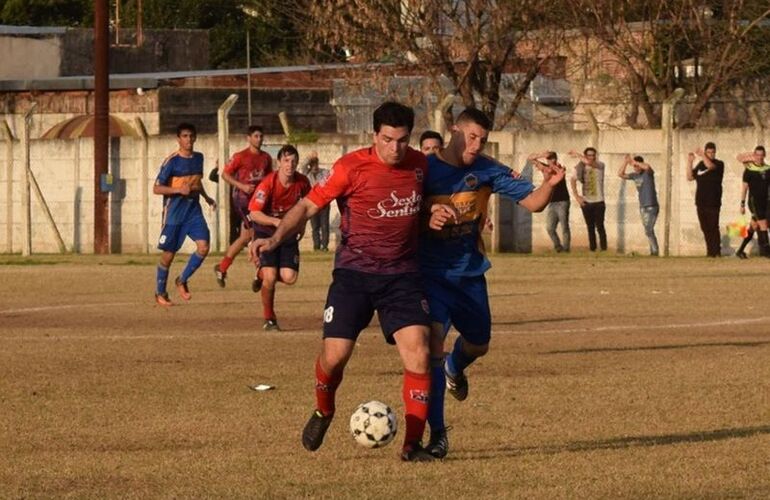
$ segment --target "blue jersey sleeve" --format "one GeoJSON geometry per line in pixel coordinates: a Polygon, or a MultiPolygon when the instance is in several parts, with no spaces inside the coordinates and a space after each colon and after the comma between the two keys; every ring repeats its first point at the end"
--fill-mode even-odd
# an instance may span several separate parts
{"type": "Polygon", "coordinates": [[[523,178],[514,178],[510,169],[503,166],[496,166],[492,175],[492,191],[507,197],[517,202],[527,197],[534,189],[534,185],[529,181],[523,178]]]}
{"type": "Polygon", "coordinates": [[[168,185],[169,181],[172,176],[173,168],[173,162],[169,160],[162,165],[157,177],[156,178],[156,185],[168,185]]]}

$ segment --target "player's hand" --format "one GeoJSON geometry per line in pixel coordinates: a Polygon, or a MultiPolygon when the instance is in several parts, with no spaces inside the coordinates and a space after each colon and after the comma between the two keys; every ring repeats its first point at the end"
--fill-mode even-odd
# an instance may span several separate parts
{"type": "Polygon", "coordinates": [[[437,230],[441,230],[447,222],[452,221],[457,224],[459,220],[457,212],[452,206],[444,204],[435,204],[431,206],[431,217],[429,223],[430,229],[437,230]]]}
{"type": "Polygon", "coordinates": [[[550,186],[554,187],[563,180],[566,174],[566,170],[562,166],[557,164],[558,165],[546,167],[543,171],[544,179],[545,183],[546,181],[550,186]]]}
{"type": "Polygon", "coordinates": [[[742,215],[745,214],[745,206],[741,206],[740,208],[740,212],[742,215]]]}
{"type": "Polygon", "coordinates": [[[178,193],[184,196],[186,196],[190,194],[190,186],[186,184],[182,184],[178,189],[178,193]]]}
{"type": "Polygon", "coordinates": [[[511,169],[511,177],[513,177],[514,179],[518,179],[522,176],[521,175],[518,171],[511,169]]]}
{"type": "Polygon", "coordinates": [[[244,193],[249,194],[253,193],[254,189],[255,191],[255,186],[250,184],[243,184],[243,186],[241,189],[244,193]]]}
{"type": "Polygon", "coordinates": [[[696,154],[697,153],[691,152],[688,153],[688,158],[689,162],[693,162],[695,160],[696,154]]]}
{"type": "Polygon", "coordinates": [[[586,205],[586,203],[585,199],[581,196],[577,196],[576,199],[578,203],[581,207],[586,205]]]}
{"type": "Polygon", "coordinates": [[[212,210],[216,210],[217,208],[217,204],[215,200],[212,198],[210,197],[206,199],[206,200],[208,204],[212,210]]]}
{"type": "Polygon", "coordinates": [[[249,253],[249,260],[252,262],[258,262],[260,256],[262,252],[268,252],[274,250],[278,246],[278,242],[271,238],[258,238],[250,242],[248,247],[249,253]]]}

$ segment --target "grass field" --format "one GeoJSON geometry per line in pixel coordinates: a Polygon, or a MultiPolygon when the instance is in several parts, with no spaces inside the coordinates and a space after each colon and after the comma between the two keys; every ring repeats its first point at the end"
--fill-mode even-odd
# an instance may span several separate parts
{"type": "Polygon", "coordinates": [[[414,498],[648,498],[770,498],[770,313],[768,306],[770,264],[765,260],[595,256],[580,253],[567,256],[497,256],[488,275],[495,323],[491,353],[469,370],[470,398],[462,403],[447,399],[451,452],[442,463],[408,464],[397,460],[400,441],[381,450],[364,450],[347,435],[347,418],[358,403],[375,398],[389,403],[402,416],[400,363],[395,350],[384,343],[376,325],[363,333],[338,395],[338,417],[318,453],[304,451],[298,436],[313,406],[313,363],[319,346],[321,315],[332,264],[329,256],[304,255],[299,285],[279,288],[276,307],[284,332],[262,332],[258,297],[249,290],[250,274],[243,257],[236,261],[226,290],[217,288],[211,269],[216,260],[211,257],[190,283],[193,301],[165,310],[152,303],[155,256],[80,256],[0,257],[0,428],[0,498],[295,498],[299,497],[414,498]],[[246,386],[259,383],[276,385],[275,391],[255,392],[246,386]]]}

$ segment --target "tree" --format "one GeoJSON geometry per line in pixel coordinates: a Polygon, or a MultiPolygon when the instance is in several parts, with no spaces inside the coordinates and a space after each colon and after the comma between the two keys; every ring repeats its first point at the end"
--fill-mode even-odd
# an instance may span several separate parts
{"type": "Polygon", "coordinates": [[[642,0],[638,2],[627,2],[620,0],[570,0],[571,15],[581,27],[585,37],[596,40],[602,53],[608,54],[613,63],[622,69],[611,76],[624,92],[628,104],[627,125],[632,127],[659,126],[661,120],[659,103],[671,95],[676,88],[685,88],[687,104],[684,119],[680,121],[680,127],[695,127],[713,98],[766,73],[770,69],[768,28],[762,25],[770,14],[766,1],[736,0],[717,2],[710,6],[701,0],[642,0]]]}
{"type": "Polygon", "coordinates": [[[531,83],[554,53],[561,40],[561,28],[550,28],[560,24],[552,13],[560,11],[552,3],[521,0],[329,0],[321,2],[294,0],[292,16],[306,28],[306,33],[319,51],[331,47],[334,53],[345,53],[362,62],[395,62],[418,68],[432,79],[434,91],[439,95],[440,102],[443,93],[442,77],[451,81],[451,92],[459,96],[465,106],[477,107],[494,120],[497,129],[505,126],[514,116],[531,83]],[[515,72],[524,75],[512,82],[513,100],[504,104],[501,95],[504,74],[515,72]],[[536,28],[538,36],[531,36],[536,28]]]}
{"type": "Polygon", "coordinates": [[[92,2],[88,0],[0,0],[0,24],[39,26],[87,26],[92,24],[92,2]]]}

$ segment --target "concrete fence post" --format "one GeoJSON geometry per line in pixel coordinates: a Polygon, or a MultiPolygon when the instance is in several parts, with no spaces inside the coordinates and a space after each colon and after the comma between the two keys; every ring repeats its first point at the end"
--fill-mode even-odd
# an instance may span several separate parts
{"type": "Polygon", "coordinates": [[[31,170],[30,151],[30,123],[33,112],[38,104],[33,102],[31,106],[23,116],[20,141],[22,145],[22,163],[23,167],[21,200],[22,204],[22,215],[21,219],[22,227],[22,245],[21,252],[23,256],[30,256],[32,252],[31,247],[31,201],[30,192],[31,188],[30,177],[31,170]]]}
{"type": "Polygon", "coordinates": [[[662,132],[662,149],[661,154],[663,161],[665,174],[664,193],[664,229],[663,256],[670,256],[671,238],[672,202],[673,180],[673,148],[674,116],[675,106],[685,93],[684,89],[678,88],[662,104],[661,118],[662,132]]]}
{"type": "Polygon", "coordinates": [[[5,149],[6,171],[5,175],[6,185],[6,253],[13,253],[13,159],[14,137],[12,132],[5,119],[0,123],[0,127],[5,143],[5,149]]]}
{"type": "Polygon", "coordinates": [[[229,158],[229,131],[228,116],[231,109],[238,100],[238,95],[232,93],[218,109],[218,163],[220,179],[217,187],[216,196],[217,207],[215,220],[214,243],[213,247],[219,251],[224,252],[229,244],[228,233],[229,235],[229,223],[230,201],[228,194],[228,185],[221,175],[229,158]]]}
{"type": "Polygon", "coordinates": [[[149,167],[149,145],[148,134],[145,125],[140,117],[136,117],[134,121],[141,140],[140,177],[141,186],[140,193],[141,199],[141,247],[143,253],[150,253],[149,242],[149,167]]]}

